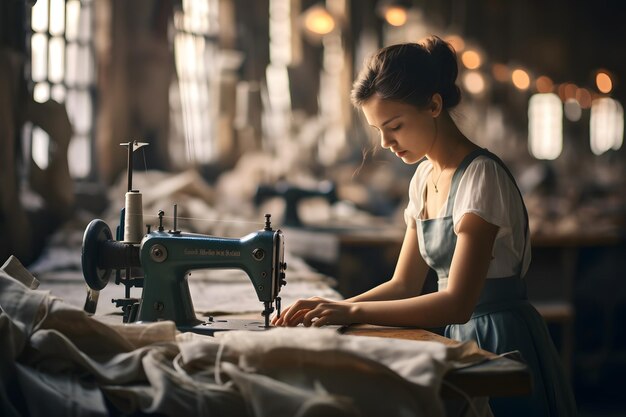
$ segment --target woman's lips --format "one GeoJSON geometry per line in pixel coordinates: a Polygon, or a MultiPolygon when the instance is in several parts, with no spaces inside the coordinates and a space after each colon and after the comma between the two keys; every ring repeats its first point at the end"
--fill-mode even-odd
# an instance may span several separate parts
{"type": "Polygon", "coordinates": [[[407,152],[408,151],[396,151],[395,153],[397,157],[401,157],[400,158],[404,156],[407,152]]]}

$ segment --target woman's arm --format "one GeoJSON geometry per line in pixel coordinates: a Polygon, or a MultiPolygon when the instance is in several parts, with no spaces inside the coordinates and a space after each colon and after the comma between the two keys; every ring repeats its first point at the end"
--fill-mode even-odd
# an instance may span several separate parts
{"type": "MultiPolygon", "coordinates": [[[[468,321],[480,296],[491,260],[493,244],[498,231],[498,227],[487,222],[477,215],[470,213],[463,216],[459,223],[459,229],[456,246],[451,265],[447,289],[438,292],[403,300],[359,303],[355,304],[353,314],[355,322],[385,325],[416,326],[423,327],[436,327],[456,323],[464,323],[468,321]]],[[[314,315],[314,309],[309,314],[314,315]]]]}
{"type": "Polygon", "coordinates": [[[428,270],[428,266],[423,259],[420,253],[419,248],[416,229],[414,227],[408,226],[406,230],[401,249],[393,276],[390,280],[379,285],[359,295],[350,298],[344,301],[351,302],[377,301],[384,300],[393,300],[417,296],[421,293],[422,289],[428,270]]]}
{"type": "MultiPolygon", "coordinates": [[[[391,279],[366,292],[341,302],[334,302],[318,297],[298,300],[284,310],[280,317],[273,317],[272,324],[280,326],[285,325],[296,325],[302,322],[304,315],[320,304],[330,305],[332,303],[336,307],[347,313],[353,303],[367,301],[394,300],[412,297],[420,294],[428,269],[419,251],[416,229],[408,226],[405,235],[394,274],[391,279]]],[[[343,320],[337,316],[335,320],[343,320]]],[[[347,316],[343,319],[348,320],[347,316]]]]}
{"type": "Polygon", "coordinates": [[[297,325],[300,321],[306,326],[314,325],[364,323],[394,326],[412,326],[430,328],[456,323],[464,323],[468,321],[481,293],[492,256],[492,250],[498,227],[487,222],[477,215],[468,213],[460,220],[456,246],[451,266],[447,290],[410,298],[387,301],[367,301],[351,303],[343,302],[313,302],[309,303],[305,299],[297,308],[303,312],[292,316],[293,320],[287,317],[284,323],[288,325],[297,325]]]}

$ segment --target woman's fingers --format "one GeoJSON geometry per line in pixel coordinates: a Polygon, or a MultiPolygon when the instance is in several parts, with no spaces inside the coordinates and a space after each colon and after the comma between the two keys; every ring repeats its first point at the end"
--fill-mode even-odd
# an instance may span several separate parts
{"type": "Polygon", "coordinates": [[[309,311],[308,309],[303,309],[305,310],[300,310],[290,317],[290,319],[286,321],[284,325],[291,327],[297,326],[297,325],[301,323],[306,313],[310,312],[309,311]]]}
{"type": "Polygon", "coordinates": [[[330,323],[330,318],[326,317],[333,312],[333,308],[334,303],[319,297],[313,297],[309,299],[302,299],[297,301],[282,312],[281,317],[273,317],[272,324],[276,326],[296,326],[301,323],[307,327],[313,325],[316,318],[315,326],[319,326],[330,323]],[[318,323],[321,317],[325,317],[323,321],[318,323]]]}
{"type": "MultiPolygon", "coordinates": [[[[293,316],[302,310],[310,310],[314,308],[321,302],[327,301],[318,297],[314,297],[309,299],[301,299],[297,301],[289,307],[281,314],[282,323],[290,326],[293,321],[293,316]]],[[[279,319],[278,323],[281,323],[279,319]]]]}

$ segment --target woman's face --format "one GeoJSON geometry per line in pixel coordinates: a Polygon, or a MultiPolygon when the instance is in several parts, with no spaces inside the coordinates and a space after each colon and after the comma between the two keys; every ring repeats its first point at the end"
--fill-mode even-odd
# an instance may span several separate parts
{"type": "Polygon", "coordinates": [[[432,112],[427,109],[419,109],[415,106],[398,101],[382,99],[376,93],[361,106],[368,123],[379,132],[382,147],[391,151],[408,164],[415,163],[422,159],[431,148],[436,135],[436,127],[432,112]]]}

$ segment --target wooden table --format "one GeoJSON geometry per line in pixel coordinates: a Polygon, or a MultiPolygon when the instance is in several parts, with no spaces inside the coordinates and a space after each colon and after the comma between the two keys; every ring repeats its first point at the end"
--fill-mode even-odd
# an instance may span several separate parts
{"type": "MultiPolygon", "coordinates": [[[[464,368],[451,370],[445,375],[444,380],[460,389],[471,397],[485,396],[496,397],[525,396],[531,393],[531,376],[528,367],[523,363],[482,350],[478,353],[484,357],[485,361],[464,368]]],[[[417,328],[405,328],[364,325],[352,325],[341,328],[342,334],[380,337],[422,341],[434,341],[450,346],[458,345],[460,343],[426,330],[417,328]]],[[[442,385],[442,397],[456,394],[446,385],[442,385]]]]}

